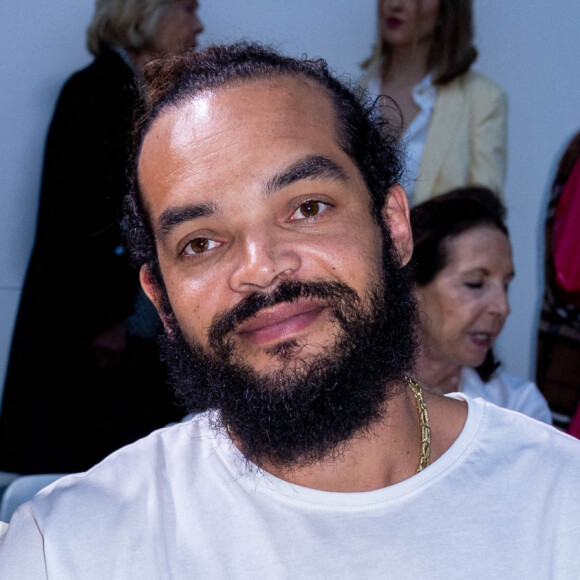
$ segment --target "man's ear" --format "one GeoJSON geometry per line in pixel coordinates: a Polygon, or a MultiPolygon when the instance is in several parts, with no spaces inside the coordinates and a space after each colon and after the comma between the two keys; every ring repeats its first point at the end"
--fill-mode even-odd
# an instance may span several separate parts
{"type": "Polygon", "coordinates": [[[153,278],[147,265],[143,265],[140,270],[139,276],[141,285],[146,295],[154,305],[167,332],[171,331],[166,323],[164,310],[162,307],[162,300],[161,291],[153,278]]]}
{"type": "Polygon", "coordinates": [[[413,249],[413,242],[408,201],[405,190],[398,184],[391,187],[388,192],[386,202],[382,212],[382,217],[397,250],[402,265],[406,265],[409,261],[411,257],[413,249]]]}

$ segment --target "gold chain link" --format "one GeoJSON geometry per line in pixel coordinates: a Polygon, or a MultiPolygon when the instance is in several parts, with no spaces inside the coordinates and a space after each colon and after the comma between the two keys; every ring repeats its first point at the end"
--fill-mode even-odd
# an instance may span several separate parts
{"type": "Polygon", "coordinates": [[[418,473],[430,464],[431,444],[431,429],[430,427],[427,406],[424,400],[421,387],[417,381],[407,376],[407,382],[415,398],[421,429],[421,449],[417,473],[418,473]]]}

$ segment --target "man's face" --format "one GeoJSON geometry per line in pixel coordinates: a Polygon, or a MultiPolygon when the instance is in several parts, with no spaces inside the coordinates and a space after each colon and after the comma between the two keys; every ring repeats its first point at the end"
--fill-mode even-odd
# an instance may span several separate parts
{"type": "MultiPolygon", "coordinates": [[[[283,281],[343,283],[355,292],[364,309],[372,299],[370,288],[382,276],[382,231],[371,213],[370,197],[358,169],[340,147],[332,103],[320,90],[303,81],[284,77],[206,93],[176,108],[164,111],[151,127],[143,143],[139,166],[141,187],[155,235],[160,266],[170,304],[183,335],[209,355],[218,355],[209,335],[211,325],[251,295],[272,293],[283,281]]],[[[337,342],[338,323],[326,298],[309,295],[260,309],[254,316],[228,328],[226,337],[236,357],[258,373],[273,374],[288,364],[288,353],[306,364],[337,342]]],[[[400,255],[409,253],[410,241],[404,192],[394,187],[384,213],[400,255]]],[[[148,293],[159,306],[160,295],[144,271],[141,278],[148,293]]]]}

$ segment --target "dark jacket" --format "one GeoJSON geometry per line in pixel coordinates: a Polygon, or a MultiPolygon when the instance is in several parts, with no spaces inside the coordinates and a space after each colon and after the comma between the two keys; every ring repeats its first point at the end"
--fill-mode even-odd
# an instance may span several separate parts
{"type": "Polygon", "coordinates": [[[116,448],[179,416],[162,384],[163,375],[158,363],[154,341],[131,338],[120,365],[106,371],[98,367],[90,344],[97,334],[108,327],[121,323],[131,314],[139,285],[137,272],[130,266],[119,225],[131,144],[131,128],[138,96],[132,71],[114,51],[106,50],[90,66],[72,76],[64,86],[58,101],[47,139],[36,238],[24,285],[13,339],[0,420],[0,469],[25,473],[50,471],[59,472],[85,469],[116,448]]]}

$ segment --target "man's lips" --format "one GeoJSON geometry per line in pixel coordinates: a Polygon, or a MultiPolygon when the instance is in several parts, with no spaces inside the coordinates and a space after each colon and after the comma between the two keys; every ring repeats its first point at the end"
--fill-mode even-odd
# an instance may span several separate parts
{"type": "Polygon", "coordinates": [[[302,300],[289,303],[283,303],[261,311],[255,316],[238,326],[235,332],[239,337],[257,344],[261,344],[289,338],[296,333],[309,326],[319,317],[325,306],[318,302],[310,300],[302,300]]]}

